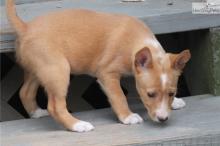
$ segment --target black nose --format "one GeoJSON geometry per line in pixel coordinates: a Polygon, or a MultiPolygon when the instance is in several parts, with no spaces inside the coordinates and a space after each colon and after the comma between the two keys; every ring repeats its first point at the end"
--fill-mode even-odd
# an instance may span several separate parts
{"type": "Polygon", "coordinates": [[[159,117],[158,116],[158,120],[161,122],[164,122],[168,120],[168,117],[163,118],[159,117]]]}

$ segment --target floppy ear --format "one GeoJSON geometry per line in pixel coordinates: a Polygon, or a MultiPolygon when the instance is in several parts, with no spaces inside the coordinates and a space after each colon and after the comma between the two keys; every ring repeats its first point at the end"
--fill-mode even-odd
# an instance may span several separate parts
{"type": "Polygon", "coordinates": [[[153,67],[152,60],[152,56],[150,51],[149,48],[145,47],[144,48],[138,51],[135,55],[135,60],[134,65],[135,63],[135,69],[136,67],[137,71],[140,71],[140,69],[147,68],[151,68],[153,67]]]}
{"type": "Polygon", "coordinates": [[[185,50],[180,53],[176,55],[175,56],[174,58],[173,56],[171,62],[172,60],[172,67],[177,70],[181,70],[185,67],[186,63],[190,60],[191,56],[190,52],[189,50],[185,50]]]}

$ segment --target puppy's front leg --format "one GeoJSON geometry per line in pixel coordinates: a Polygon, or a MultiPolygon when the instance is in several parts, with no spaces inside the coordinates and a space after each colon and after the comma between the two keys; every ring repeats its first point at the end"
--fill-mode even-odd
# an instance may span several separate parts
{"type": "Polygon", "coordinates": [[[120,83],[120,77],[119,75],[111,74],[106,74],[100,77],[99,77],[98,81],[101,86],[107,95],[110,103],[114,111],[117,115],[119,120],[124,124],[133,124],[140,123],[143,121],[141,117],[138,114],[134,113],[131,112],[128,106],[126,98],[121,88],[120,83]]]}

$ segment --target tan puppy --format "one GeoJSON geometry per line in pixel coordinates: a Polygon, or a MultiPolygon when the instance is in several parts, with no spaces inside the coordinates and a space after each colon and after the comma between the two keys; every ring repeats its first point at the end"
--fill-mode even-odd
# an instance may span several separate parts
{"type": "Polygon", "coordinates": [[[120,79],[122,75],[133,74],[136,80],[136,87],[146,108],[152,120],[157,121],[164,121],[168,119],[173,102],[173,108],[179,108],[184,106],[184,102],[175,98],[174,103],[173,100],[176,92],[178,78],[187,61],[190,59],[190,52],[187,50],[175,55],[171,54],[165,52],[149,28],[140,21],[132,17],[124,15],[103,13],[86,10],[66,10],[47,14],[36,18],[32,22],[25,23],[16,15],[13,0],[7,0],[7,11],[8,17],[18,36],[17,42],[16,53],[17,59],[19,63],[25,70],[25,80],[20,92],[20,96],[23,104],[26,110],[31,116],[36,118],[47,115],[47,111],[39,108],[35,100],[36,92],[40,84],[44,87],[48,95],[48,111],[51,116],[70,130],[80,132],[89,131],[95,128],[90,123],[80,120],[72,116],[68,111],[66,107],[66,97],[69,81],[70,74],[87,74],[98,78],[98,81],[107,95],[110,103],[119,120],[125,124],[133,124],[142,122],[142,118],[137,114],[133,113],[129,108],[125,97],[120,86],[120,79]]]}

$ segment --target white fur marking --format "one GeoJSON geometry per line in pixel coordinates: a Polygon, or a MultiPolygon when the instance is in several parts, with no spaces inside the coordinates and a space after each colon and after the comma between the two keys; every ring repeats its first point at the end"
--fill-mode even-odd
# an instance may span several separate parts
{"type": "Polygon", "coordinates": [[[159,42],[155,39],[146,39],[145,42],[145,44],[150,45],[156,48],[161,48],[161,46],[159,42]]]}
{"type": "Polygon", "coordinates": [[[86,132],[90,131],[94,129],[94,127],[91,123],[83,121],[81,121],[77,122],[77,123],[73,125],[72,130],[72,131],[79,132],[86,132]]]}
{"type": "Polygon", "coordinates": [[[168,106],[168,104],[164,99],[161,103],[160,107],[156,110],[156,117],[166,119],[164,118],[169,117],[168,106]]]}
{"type": "Polygon", "coordinates": [[[33,118],[38,118],[46,116],[50,115],[49,114],[47,110],[44,110],[40,108],[37,108],[35,111],[30,114],[30,117],[33,118]]]}
{"type": "Polygon", "coordinates": [[[151,54],[157,58],[162,61],[163,58],[165,54],[165,52],[161,45],[156,38],[148,38],[144,40],[144,44],[149,47],[151,47],[149,48],[153,47],[154,51],[155,52],[157,53],[151,54]]]}
{"type": "Polygon", "coordinates": [[[135,124],[143,122],[143,120],[138,114],[134,113],[132,114],[131,114],[123,120],[122,121],[123,124],[135,124]]]}
{"type": "Polygon", "coordinates": [[[165,88],[168,78],[167,80],[167,74],[163,74],[165,73],[161,74],[160,78],[161,78],[162,87],[165,88]]]}
{"type": "Polygon", "coordinates": [[[172,109],[177,110],[182,108],[185,107],[186,104],[183,99],[174,97],[174,99],[172,103],[172,109]]]}

